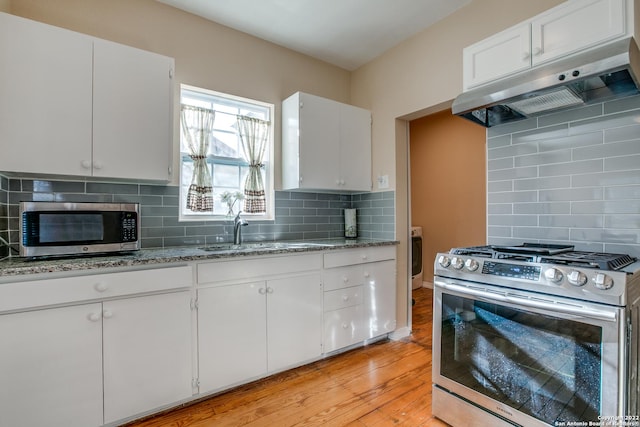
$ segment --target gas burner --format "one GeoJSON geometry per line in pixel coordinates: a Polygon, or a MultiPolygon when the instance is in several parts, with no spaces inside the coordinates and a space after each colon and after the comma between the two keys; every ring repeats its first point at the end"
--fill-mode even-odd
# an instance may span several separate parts
{"type": "Polygon", "coordinates": [[[591,268],[614,271],[619,270],[637,261],[637,259],[625,254],[574,251],[574,245],[539,244],[535,243],[523,243],[522,245],[510,246],[501,246],[493,245],[456,248],[451,249],[450,253],[456,255],[472,256],[484,258],[490,258],[533,263],[555,264],[560,265],[591,268]]]}
{"type": "Polygon", "coordinates": [[[593,252],[572,251],[572,252],[563,253],[556,256],[541,257],[539,262],[543,263],[565,265],[569,266],[593,268],[605,270],[620,270],[638,260],[626,254],[603,253],[593,252]]]}

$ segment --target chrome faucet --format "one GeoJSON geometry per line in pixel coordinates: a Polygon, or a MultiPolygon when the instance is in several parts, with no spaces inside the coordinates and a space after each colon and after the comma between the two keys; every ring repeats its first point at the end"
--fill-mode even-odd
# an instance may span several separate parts
{"type": "Polygon", "coordinates": [[[234,245],[238,245],[242,244],[242,226],[246,226],[249,225],[247,221],[240,217],[241,211],[239,211],[234,220],[234,245]]]}

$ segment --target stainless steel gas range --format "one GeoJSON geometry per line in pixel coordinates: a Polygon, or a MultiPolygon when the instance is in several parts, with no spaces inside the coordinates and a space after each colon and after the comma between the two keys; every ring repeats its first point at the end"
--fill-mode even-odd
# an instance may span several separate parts
{"type": "Polygon", "coordinates": [[[575,251],[573,246],[527,243],[517,246],[487,246],[459,248],[437,255],[434,269],[433,414],[456,427],[607,425],[614,426],[640,426],[638,399],[640,395],[639,367],[640,327],[640,262],[628,255],[575,251]]]}

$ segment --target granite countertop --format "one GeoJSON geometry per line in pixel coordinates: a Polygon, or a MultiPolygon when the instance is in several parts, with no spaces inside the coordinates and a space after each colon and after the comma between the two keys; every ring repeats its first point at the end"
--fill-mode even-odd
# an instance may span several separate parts
{"type": "Polygon", "coordinates": [[[99,269],[149,265],[180,262],[201,261],[272,254],[278,254],[334,250],[350,248],[396,245],[397,241],[363,239],[329,239],[325,240],[301,241],[259,242],[247,242],[242,245],[232,245],[227,243],[213,244],[208,247],[177,247],[161,249],[143,249],[133,252],[103,256],[89,256],[69,258],[30,260],[19,257],[11,257],[0,261],[0,279],[7,279],[12,277],[43,273],[66,272],[99,269]]]}

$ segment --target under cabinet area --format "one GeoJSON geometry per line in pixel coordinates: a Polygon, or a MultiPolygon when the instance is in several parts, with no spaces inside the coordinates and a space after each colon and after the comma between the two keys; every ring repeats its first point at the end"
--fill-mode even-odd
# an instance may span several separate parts
{"type": "Polygon", "coordinates": [[[4,13],[0,13],[0,61],[3,65],[3,77],[0,81],[0,138],[3,142],[3,154],[0,158],[0,171],[90,177],[103,177],[168,181],[170,177],[173,112],[173,74],[174,62],[171,58],[4,13]]]}
{"type": "Polygon", "coordinates": [[[463,90],[475,87],[558,58],[633,34],[633,3],[629,0],[570,0],[531,19],[469,46],[463,50],[463,90]]]}
{"type": "Polygon", "coordinates": [[[74,426],[97,426],[124,419],[187,399],[192,396],[191,286],[192,280],[191,268],[186,266],[154,269],[0,284],[0,340],[4,343],[0,355],[0,424],[15,426],[55,425],[74,426]]]}
{"type": "Polygon", "coordinates": [[[303,255],[198,264],[198,301],[199,384],[201,395],[302,364],[319,358],[322,352],[322,287],[320,273],[322,262],[322,254],[303,255]]]}
{"type": "Polygon", "coordinates": [[[342,191],[372,191],[371,172],[371,113],[364,109],[301,92],[297,92],[282,103],[282,120],[283,190],[304,189],[342,191]]]}

